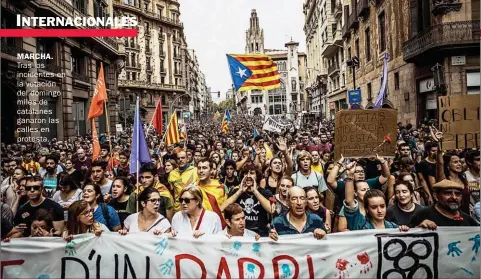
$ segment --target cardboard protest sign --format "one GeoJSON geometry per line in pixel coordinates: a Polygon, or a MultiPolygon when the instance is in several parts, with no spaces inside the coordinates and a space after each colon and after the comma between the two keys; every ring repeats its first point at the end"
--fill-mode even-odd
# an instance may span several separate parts
{"type": "Polygon", "coordinates": [[[396,146],[395,142],[382,144],[386,136],[395,141],[397,134],[397,110],[391,109],[370,109],[368,110],[343,110],[336,113],[335,124],[335,160],[339,159],[342,155],[346,158],[356,158],[369,157],[376,154],[376,153],[383,157],[393,157],[395,154],[396,146]]]}
{"type": "Polygon", "coordinates": [[[287,236],[280,236],[279,241],[275,242],[268,238],[262,238],[258,240],[242,237],[229,238],[219,235],[206,235],[196,240],[187,238],[177,237],[158,236],[148,233],[133,233],[122,237],[117,233],[103,232],[99,238],[91,234],[76,235],[72,242],[67,243],[62,238],[36,237],[14,239],[9,243],[2,243],[1,250],[2,278],[85,278],[260,278],[290,279],[298,278],[480,278],[479,243],[479,227],[440,227],[435,231],[427,231],[420,229],[412,229],[408,232],[401,233],[396,229],[365,230],[330,234],[324,240],[317,240],[310,234],[287,236]]]}
{"type": "Polygon", "coordinates": [[[474,95],[452,96],[442,96],[438,98],[439,131],[443,133],[442,146],[443,150],[461,149],[468,148],[480,148],[480,97],[479,93],[474,95]]]}

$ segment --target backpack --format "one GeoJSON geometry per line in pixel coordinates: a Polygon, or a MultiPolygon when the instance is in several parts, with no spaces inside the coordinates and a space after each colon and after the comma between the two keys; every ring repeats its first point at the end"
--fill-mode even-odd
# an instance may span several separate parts
{"type": "Polygon", "coordinates": [[[107,205],[105,203],[101,203],[102,211],[105,221],[106,219],[106,224],[109,229],[111,230],[113,229],[109,226],[110,224],[110,217],[108,211],[107,205]]]}

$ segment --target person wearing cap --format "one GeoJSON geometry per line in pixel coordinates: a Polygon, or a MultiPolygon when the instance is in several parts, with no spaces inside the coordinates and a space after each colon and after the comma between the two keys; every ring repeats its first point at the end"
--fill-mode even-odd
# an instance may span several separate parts
{"type": "Polygon", "coordinates": [[[412,216],[408,227],[418,227],[435,230],[437,226],[478,226],[478,224],[472,217],[460,210],[462,199],[462,192],[465,186],[450,180],[445,179],[433,185],[433,195],[436,201],[436,203],[432,206],[421,209],[412,216]]]}

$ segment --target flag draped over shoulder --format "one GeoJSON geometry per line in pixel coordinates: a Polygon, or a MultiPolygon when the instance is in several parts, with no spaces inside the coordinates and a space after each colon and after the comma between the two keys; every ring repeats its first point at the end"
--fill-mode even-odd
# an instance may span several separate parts
{"type": "Polygon", "coordinates": [[[98,136],[98,134],[96,128],[95,120],[93,118],[92,121],[92,130],[93,148],[92,161],[94,161],[99,157],[101,148],[100,147],[98,136]]]}
{"type": "Polygon", "coordinates": [[[201,190],[203,197],[203,207],[208,210],[215,212],[220,218],[224,229],[226,225],[224,218],[220,209],[220,205],[226,200],[226,193],[224,185],[217,180],[211,180],[211,183],[208,185],[202,185],[202,186],[197,183],[197,187],[201,190]]]}
{"type": "Polygon", "coordinates": [[[171,116],[167,131],[166,140],[166,145],[168,146],[180,142],[180,137],[179,133],[177,116],[175,112],[171,115],[171,116]]]}
{"type": "Polygon", "coordinates": [[[277,68],[277,64],[268,56],[263,54],[227,54],[227,59],[232,79],[236,91],[246,91],[255,89],[262,90],[268,90],[278,88],[280,87],[280,76],[277,68]]]}
{"type": "Polygon", "coordinates": [[[132,149],[130,157],[130,173],[132,174],[137,172],[140,167],[140,163],[150,163],[151,159],[146,141],[142,123],[140,117],[139,101],[139,97],[137,97],[135,112],[133,132],[132,141],[132,149]]]}
{"type": "Polygon", "coordinates": [[[163,124],[162,107],[161,98],[159,98],[154,114],[151,123],[152,121],[152,126],[156,129],[158,134],[161,135],[162,135],[163,124]]]}
{"type": "Polygon", "coordinates": [[[230,113],[228,109],[227,108],[222,122],[221,129],[222,133],[227,134],[227,133],[229,129],[228,124],[231,122],[230,113]]]}
{"type": "Polygon", "coordinates": [[[103,115],[104,109],[104,101],[107,100],[107,95],[104,74],[103,64],[101,63],[100,69],[92,100],[90,107],[88,116],[87,120],[103,115]]]}

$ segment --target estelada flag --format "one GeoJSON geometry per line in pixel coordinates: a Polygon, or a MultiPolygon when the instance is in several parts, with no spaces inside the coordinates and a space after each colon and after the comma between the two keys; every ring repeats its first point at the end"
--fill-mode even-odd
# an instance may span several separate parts
{"type": "Polygon", "coordinates": [[[180,142],[180,138],[178,126],[177,116],[175,112],[174,112],[171,117],[168,128],[165,141],[167,146],[169,146],[173,144],[178,143],[180,142]]]}
{"type": "Polygon", "coordinates": [[[96,128],[95,120],[93,118],[92,120],[92,130],[93,148],[92,161],[94,161],[99,157],[101,148],[100,149],[100,145],[96,128]]]}
{"type": "Polygon", "coordinates": [[[163,124],[162,111],[162,106],[161,99],[159,98],[154,114],[152,120],[152,124],[154,128],[156,128],[158,134],[161,135],[162,135],[163,124]]]}
{"type": "Polygon", "coordinates": [[[278,88],[280,87],[280,76],[277,68],[277,64],[269,56],[262,54],[227,54],[227,59],[233,83],[236,91],[245,91],[257,89],[258,90],[268,90],[278,88]]]}
{"type": "Polygon", "coordinates": [[[218,215],[221,220],[222,226],[224,229],[226,225],[221,209],[220,211],[220,205],[225,202],[226,198],[226,193],[225,186],[217,180],[211,180],[210,185],[200,185],[197,181],[196,186],[201,190],[203,197],[203,207],[207,210],[212,211],[218,215]]]}
{"type": "Polygon", "coordinates": [[[104,111],[104,101],[107,100],[107,95],[104,74],[103,64],[101,62],[100,70],[98,76],[97,82],[94,90],[94,94],[92,100],[89,111],[88,118],[87,120],[103,115],[104,111]]]}

